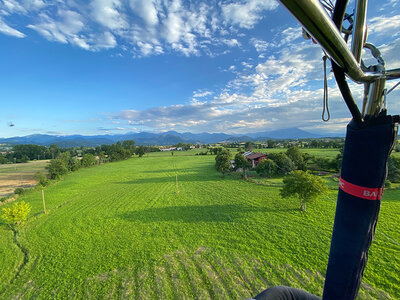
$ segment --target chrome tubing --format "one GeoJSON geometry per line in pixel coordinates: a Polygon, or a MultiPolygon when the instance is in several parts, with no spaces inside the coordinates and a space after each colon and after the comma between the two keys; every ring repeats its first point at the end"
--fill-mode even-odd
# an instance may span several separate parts
{"type": "Polygon", "coordinates": [[[355,15],[354,24],[353,28],[352,37],[352,43],[351,47],[354,57],[358,64],[362,63],[361,62],[361,56],[362,50],[366,40],[367,28],[366,24],[367,4],[368,0],[361,0],[357,1],[356,0],[355,15]]]}
{"type": "Polygon", "coordinates": [[[365,83],[372,82],[385,76],[383,74],[375,73],[364,73],[359,64],[348,47],[337,28],[324,9],[320,4],[319,0],[279,0],[303,26],[307,31],[321,46],[325,51],[339,66],[343,68],[346,74],[353,80],[360,83],[365,83]]]}
{"type": "Polygon", "coordinates": [[[367,104],[365,115],[366,116],[377,117],[381,111],[384,107],[383,102],[384,98],[384,94],[386,79],[384,78],[380,78],[382,79],[377,80],[372,84],[370,85],[369,90],[369,98],[367,104]]]}
{"type": "Polygon", "coordinates": [[[398,68],[396,69],[386,70],[384,74],[387,80],[397,79],[400,78],[400,68],[398,68]]]}

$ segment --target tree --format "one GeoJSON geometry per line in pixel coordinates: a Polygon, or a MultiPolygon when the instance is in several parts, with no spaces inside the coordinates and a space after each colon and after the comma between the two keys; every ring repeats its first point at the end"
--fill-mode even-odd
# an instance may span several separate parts
{"type": "Polygon", "coordinates": [[[25,221],[31,209],[31,208],[30,204],[24,202],[24,201],[20,201],[22,202],[14,203],[12,207],[8,208],[3,208],[3,213],[1,217],[8,223],[14,225],[18,225],[24,222],[25,221]]]}
{"type": "Polygon", "coordinates": [[[17,159],[17,163],[25,163],[29,161],[29,157],[27,155],[23,155],[20,159],[17,159]]]}
{"type": "Polygon", "coordinates": [[[0,164],[4,164],[8,162],[7,161],[6,157],[2,156],[4,155],[0,153],[0,164]]]}
{"type": "Polygon", "coordinates": [[[217,155],[215,158],[216,164],[215,162],[215,167],[217,170],[218,171],[222,173],[222,177],[224,177],[225,173],[229,171],[231,167],[231,155],[229,150],[227,149],[222,149],[217,155]]]}
{"type": "Polygon", "coordinates": [[[274,148],[276,143],[274,140],[270,139],[268,140],[267,141],[267,148],[274,148]]]}
{"type": "Polygon", "coordinates": [[[296,169],[296,167],[292,160],[284,153],[273,153],[269,154],[269,159],[273,160],[276,164],[278,169],[277,168],[277,173],[282,174],[287,174],[296,169]]]}
{"type": "Polygon", "coordinates": [[[126,140],[122,142],[122,147],[125,149],[129,150],[131,155],[133,155],[135,152],[135,142],[132,140],[126,140]]]}
{"type": "Polygon", "coordinates": [[[13,148],[14,158],[15,156],[17,160],[27,160],[44,159],[46,155],[47,149],[45,146],[34,145],[30,144],[22,144],[20,145],[15,145],[13,148]],[[28,159],[25,158],[27,157],[28,159]]]}
{"type": "Polygon", "coordinates": [[[300,204],[300,211],[306,211],[306,203],[311,201],[315,201],[319,196],[328,192],[328,188],[324,184],[321,178],[315,176],[308,172],[305,172],[300,170],[296,170],[291,172],[289,176],[285,177],[283,180],[284,185],[280,192],[281,197],[286,198],[297,196],[299,200],[300,204]]]}
{"type": "Polygon", "coordinates": [[[249,141],[245,143],[245,148],[246,150],[251,151],[253,150],[253,143],[249,141]]]}
{"type": "Polygon", "coordinates": [[[275,162],[273,160],[269,159],[264,159],[256,166],[256,170],[257,174],[267,177],[270,177],[277,172],[277,166],[275,162]]]}
{"type": "Polygon", "coordinates": [[[332,165],[335,170],[339,171],[341,167],[343,157],[344,147],[345,146],[341,146],[339,149],[340,153],[338,154],[337,154],[336,158],[332,161],[332,165]]]}
{"type": "Polygon", "coordinates": [[[142,146],[140,146],[136,148],[136,154],[140,157],[142,157],[145,153],[145,148],[142,146]]]}
{"type": "Polygon", "coordinates": [[[400,168],[399,170],[400,164],[400,159],[390,156],[388,160],[388,171],[387,180],[391,181],[392,182],[400,182],[400,168]]]}
{"type": "Polygon", "coordinates": [[[51,144],[48,150],[50,154],[53,159],[57,157],[61,151],[61,149],[58,145],[54,144],[51,144]]]}
{"type": "Polygon", "coordinates": [[[321,171],[330,171],[332,168],[334,164],[333,161],[327,158],[323,157],[315,157],[313,161],[314,161],[314,166],[312,169],[318,170],[321,171]]]}
{"type": "Polygon", "coordinates": [[[99,162],[100,164],[104,163],[106,156],[105,157],[105,152],[103,151],[99,151],[99,155],[98,153],[99,158],[99,162]]]}
{"type": "Polygon", "coordinates": [[[87,153],[83,155],[82,162],[82,166],[85,167],[89,167],[97,164],[97,161],[94,155],[87,153]]]}
{"type": "Polygon", "coordinates": [[[295,165],[297,169],[305,171],[306,169],[306,164],[305,164],[303,156],[299,149],[296,147],[292,146],[287,149],[286,154],[293,162],[295,165]]]}
{"type": "Polygon", "coordinates": [[[82,163],[81,165],[81,160],[80,160],[76,157],[70,157],[69,161],[68,162],[68,167],[70,171],[77,171],[80,167],[81,169],[82,163]]]}
{"type": "Polygon", "coordinates": [[[210,154],[219,155],[217,154],[221,152],[223,148],[219,147],[216,147],[212,148],[208,148],[210,152],[210,154]]]}
{"type": "Polygon", "coordinates": [[[67,173],[68,173],[69,169],[68,168],[68,162],[67,162],[61,158],[55,158],[57,159],[52,159],[47,167],[46,167],[50,176],[51,179],[55,179],[67,173]]]}
{"type": "Polygon", "coordinates": [[[245,178],[247,177],[246,173],[246,169],[250,168],[251,166],[251,164],[246,158],[243,154],[239,153],[238,152],[235,156],[234,160],[235,162],[235,168],[237,169],[242,168],[243,170],[243,177],[245,178]]]}

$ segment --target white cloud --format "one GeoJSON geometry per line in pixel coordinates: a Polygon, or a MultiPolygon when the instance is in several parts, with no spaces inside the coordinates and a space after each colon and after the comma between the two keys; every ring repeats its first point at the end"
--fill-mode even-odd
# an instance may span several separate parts
{"type": "Polygon", "coordinates": [[[159,20],[158,19],[158,12],[156,6],[156,2],[153,0],[130,0],[130,5],[133,11],[144,20],[146,24],[150,26],[154,26],[158,24],[159,20]]]}
{"type": "Polygon", "coordinates": [[[173,0],[169,5],[166,19],[164,21],[163,35],[167,42],[171,44],[179,42],[181,38],[185,33],[185,28],[181,10],[182,9],[180,0],[173,0]]]}
{"type": "Polygon", "coordinates": [[[368,30],[369,34],[377,34],[387,36],[392,36],[396,37],[396,36],[400,35],[400,15],[390,16],[392,17],[385,16],[381,16],[372,18],[368,23],[368,30]]]}
{"type": "Polygon", "coordinates": [[[0,32],[4,33],[4,34],[12,36],[19,38],[24,38],[26,35],[18,30],[13,28],[6,24],[0,15],[0,32]]]}
{"type": "Polygon", "coordinates": [[[300,26],[294,28],[290,27],[282,31],[282,37],[281,37],[279,45],[284,45],[290,43],[290,44],[294,42],[296,40],[300,38],[302,38],[302,30],[300,26]]]}
{"type": "Polygon", "coordinates": [[[106,31],[101,35],[97,36],[93,44],[94,44],[94,48],[99,49],[107,49],[116,47],[117,43],[117,42],[115,38],[110,32],[106,31]]]}
{"type": "Polygon", "coordinates": [[[400,65],[400,58],[399,54],[400,44],[400,37],[388,44],[384,44],[380,46],[379,46],[382,56],[385,60],[387,69],[398,68],[400,65]]]}
{"type": "Polygon", "coordinates": [[[255,39],[257,38],[251,38],[250,41],[256,49],[257,52],[264,52],[268,49],[269,45],[269,43],[263,40],[255,39]]]}
{"type": "Polygon", "coordinates": [[[222,4],[221,7],[225,21],[232,24],[237,25],[242,28],[250,29],[263,17],[262,13],[266,10],[272,10],[276,8],[279,4],[274,0],[248,0],[246,1],[241,1],[237,3],[222,4]]]}
{"type": "Polygon", "coordinates": [[[111,30],[124,29],[128,27],[128,23],[125,19],[125,16],[118,10],[122,10],[122,3],[118,0],[94,0],[91,2],[92,14],[94,19],[100,24],[106,27],[111,30]]]}
{"type": "Polygon", "coordinates": [[[241,63],[243,67],[244,66],[246,68],[252,68],[253,66],[253,65],[247,62],[243,62],[241,63]]]}
{"type": "MultiPolygon", "coordinates": [[[[133,52],[133,57],[156,55],[173,52],[182,54],[186,56],[206,54],[213,57],[230,52],[226,47],[233,48],[242,46],[240,40],[247,35],[242,31],[251,28],[261,20],[266,10],[273,10],[278,6],[275,0],[244,0],[237,3],[232,2],[224,3],[206,1],[202,0],[197,2],[177,0],[92,0],[85,3],[72,0],[45,1],[41,0],[3,0],[0,4],[0,15],[4,16],[23,15],[26,23],[21,26],[34,29],[48,40],[72,44],[87,50],[99,50],[117,47],[117,40],[120,47],[125,47],[133,52]]],[[[23,36],[16,30],[5,24],[4,19],[1,24],[2,32],[16,36],[23,36]]]]}
{"type": "MultiPolygon", "coordinates": [[[[126,110],[113,117],[117,120],[123,120],[155,130],[177,130],[199,132],[204,131],[215,132],[220,131],[234,133],[247,133],[253,131],[268,130],[287,127],[305,127],[321,123],[323,83],[322,53],[319,47],[307,41],[299,43],[291,43],[288,38],[284,46],[262,61],[255,64],[251,61],[244,61],[238,66],[230,66],[236,77],[217,93],[213,91],[213,98],[205,98],[211,95],[211,91],[200,90],[193,92],[193,98],[190,104],[155,107],[141,111],[137,110],[126,110]],[[201,120],[200,125],[192,121],[201,120]]],[[[332,119],[337,120],[332,123],[332,131],[336,130],[340,131],[348,121],[349,113],[342,100],[338,90],[330,88],[330,107],[332,119]]],[[[276,37],[282,40],[297,33],[297,29],[289,28],[276,37]]],[[[362,88],[357,85],[353,88],[356,97],[361,98],[362,88]]],[[[321,130],[329,131],[329,125],[321,125],[321,130]]],[[[328,84],[332,85],[333,81],[331,78],[328,84]]]]}
{"type": "Polygon", "coordinates": [[[25,8],[17,1],[13,0],[3,0],[4,9],[10,13],[21,13],[25,14],[27,12],[25,8]]]}
{"type": "Polygon", "coordinates": [[[27,27],[35,30],[49,40],[56,41],[63,43],[67,43],[70,42],[79,46],[84,45],[86,44],[82,42],[82,38],[78,37],[78,33],[84,28],[84,24],[82,16],[78,13],[74,11],[66,10],[58,10],[57,14],[58,20],[55,20],[49,16],[44,13],[39,14],[41,21],[39,24],[32,25],[28,25],[27,27]]]}
{"type": "Polygon", "coordinates": [[[137,45],[140,49],[140,51],[143,56],[154,55],[162,54],[164,52],[162,47],[158,45],[156,45],[149,43],[144,43],[139,41],[137,44],[137,45]]]}
{"type": "Polygon", "coordinates": [[[209,91],[195,91],[197,92],[193,92],[193,97],[198,98],[200,98],[208,96],[213,94],[213,92],[209,91]]]}
{"type": "Polygon", "coordinates": [[[56,15],[57,19],[54,19],[43,13],[39,14],[40,22],[36,24],[31,24],[26,26],[36,31],[50,41],[56,41],[64,44],[69,43],[77,46],[86,50],[90,50],[94,51],[104,49],[108,49],[116,47],[117,43],[116,39],[112,33],[108,31],[96,34],[90,33],[86,35],[85,32],[85,20],[83,16],[77,12],[69,10],[63,10],[59,9],[56,15]]]}
{"type": "Polygon", "coordinates": [[[221,41],[225,44],[230,47],[236,47],[240,46],[240,42],[236,39],[222,39],[221,41]]]}

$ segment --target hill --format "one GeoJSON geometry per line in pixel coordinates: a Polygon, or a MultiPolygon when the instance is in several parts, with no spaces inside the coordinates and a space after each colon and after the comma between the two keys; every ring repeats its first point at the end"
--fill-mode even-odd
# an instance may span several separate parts
{"type": "Polygon", "coordinates": [[[171,145],[181,143],[196,143],[207,144],[223,142],[240,142],[273,139],[294,139],[317,138],[321,138],[322,136],[310,133],[306,131],[296,128],[289,128],[274,131],[251,133],[240,135],[230,135],[222,133],[192,133],[188,132],[182,133],[171,131],[160,133],[153,133],[145,132],[116,135],[105,135],[87,136],[77,135],[63,136],[45,135],[39,134],[20,137],[4,138],[0,138],[0,143],[15,144],[34,144],[48,146],[55,143],[61,147],[74,147],[79,146],[94,147],[104,144],[108,145],[119,141],[130,140],[134,140],[137,145],[171,145]]]}
{"type": "MultiPolygon", "coordinates": [[[[307,214],[299,212],[297,200],[279,198],[279,179],[274,179],[266,186],[240,180],[231,175],[224,179],[214,170],[214,156],[194,156],[193,151],[175,153],[174,157],[167,153],[154,153],[142,157],[80,170],[45,188],[47,214],[43,216],[41,191],[37,190],[21,197],[33,207],[28,220],[15,236],[5,224],[0,224],[0,299],[6,299],[61,298],[103,298],[142,299],[180,299],[184,298],[223,299],[243,299],[250,298],[268,286],[282,284],[296,286],[321,296],[328,255],[335,207],[336,187],[327,197],[308,207],[307,214]]],[[[388,237],[378,234],[373,244],[359,299],[383,299],[400,297],[400,281],[397,275],[400,264],[399,248],[388,239],[399,240],[400,225],[397,221],[398,191],[385,192],[378,228],[388,237]]]]}

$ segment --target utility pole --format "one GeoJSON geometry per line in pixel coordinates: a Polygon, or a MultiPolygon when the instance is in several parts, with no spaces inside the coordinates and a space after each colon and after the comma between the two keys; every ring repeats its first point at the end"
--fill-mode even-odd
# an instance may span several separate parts
{"type": "Polygon", "coordinates": [[[42,188],[42,198],[43,204],[44,214],[46,214],[45,199],[44,195],[44,191],[42,188]]]}

